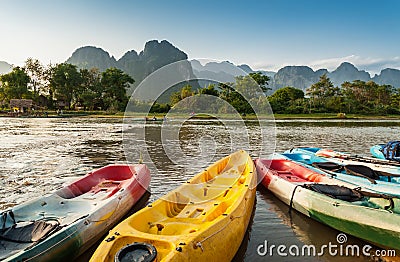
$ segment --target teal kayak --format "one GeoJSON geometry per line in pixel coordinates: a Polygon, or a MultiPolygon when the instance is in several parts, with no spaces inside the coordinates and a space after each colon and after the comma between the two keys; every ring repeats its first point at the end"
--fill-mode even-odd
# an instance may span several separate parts
{"type": "Polygon", "coordinates": [[[352,164],[357,165],[363,165],[368,167],[376,171],[393,175],[395,177],[400,176],[400,163],[395,161],[379,159],[370,157],[366,157],[357,155],[353,155],[332,150],[326,149],[303,147],[293,148],[289,150],[285,151],[285,153],[300,153],[322,157],[329,159],[330,162],[346,165],[352,164]]]}
{"type": "Polygon", "coordinates": [[[92,172],[72,183],[50,194],[1,212],[0,217],[0,261],[72,261],[96,242],[130,210],[146,191],[150,181],[150,171],[144,164],[138,165],[110,165],[92,172]]]}

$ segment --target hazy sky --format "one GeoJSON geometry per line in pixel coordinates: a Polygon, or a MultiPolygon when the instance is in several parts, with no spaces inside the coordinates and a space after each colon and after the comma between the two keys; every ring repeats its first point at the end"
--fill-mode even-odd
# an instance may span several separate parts
{"type": "Polygon", "coordinates": [[[146,41],[153,39],[161,40],[166,39],[188,54],[190,59],[197,58],[206,58],[231,61],[237,64],[245,63],[256,69],[276,70],[284,65],[308,65],[314,68],[326,68],[332,70],[345,60],[351,62],[360,68],[374,73],[385,67],[400,68],[400,1],[394,0],[371,1],[367,0],[302,0],[229,1],[153,0],[123,1],[77,0],[0,0],[0,60],[19,65],[29,57],[37,58],[45,63],[64,62],[76,48],[87,45],[91,45],[103,48],[118,59],[128,50],[142,51],[146,41]]]}

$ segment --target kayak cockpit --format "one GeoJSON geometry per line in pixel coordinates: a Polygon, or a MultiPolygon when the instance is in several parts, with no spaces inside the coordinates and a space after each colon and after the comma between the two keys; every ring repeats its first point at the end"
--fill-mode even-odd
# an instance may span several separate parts
{"type": "Polygon", "coordinates": [[[39,242],[48,237],[55,232],[60,229],[60,223],[58,219],[40,219],[32,221],[16,221],[12,210],[1,212],[2,226],[0,230],[0,246],[2,247],[0,250],[0,260],[4,259],[18,252],[22,249],[26,249],[30,248],[39,242]],[[12,222],[10,223],[6,223],[8,219],[12,222]]]}
{"type": "Polygon", "coordinates": [[[198,176],[188,181],[177,189],[169,194],[163,199],[157,202],[157,207],[150,205],[149,208],[142,213],[140,219],[130,221],[130,226],[135,229],[145,234],[158,235],[188,235],[199,231],[204,223],[208,223],[224,216],[226,211],[234,202],[238,194],[241,194],[243,188],[251,186],[244,184],[251,171],[246,169],[246,165],[243,164],[243,160],[239,161],[235,161],[227,159],[222,159],[224,160],[204,171],[198,176]]]}
{"type": "Polygon", "coordinates": [[[75,198],[88,193],[93,198],[102,199],[111,197],[113,195],[130,182],[130,179],[137,173],[130,166],[122,165],[113,165],[111,166],[103,167],[89,174],[69,185],[55,192],[59,196],[66,199],[70,199],[75,198]],[[96,194],[103,195],[102,197],[98,196],[95,197],[96,194]]]}

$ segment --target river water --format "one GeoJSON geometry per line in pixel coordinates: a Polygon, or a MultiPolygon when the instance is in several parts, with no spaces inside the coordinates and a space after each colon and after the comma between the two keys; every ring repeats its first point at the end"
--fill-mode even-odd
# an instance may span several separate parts
{"type": "MultiPolygon", "coordinates": [[[[144,160],[152,171],[151,194],[149,201],[153,201],[189,178],[212,162],[230,153],[233,148],[241,148],[240,136],[237,138],[217,120],[189,120],[182,126],[175,124],[179,131],[176,139],[160,139],[161,121],[145,124],[134,119],[124,123],[122,119],[106,118],[0,118],[0,211],[52,191],[96,168],[109,164],[130,162],[135,164],[139,158],[137,154],[126,154],[124,150],[145,151],[144,160]],[[139,140],[136,130],[145,130],[146,149],[136,149],[135,139],[139,140]],[[177,152],[163,150],[163,144],[169,144],[170,148],[179,145],[177,152]],[[186,160],[181,162],[182,153],[186,160]]],[[[294,211],[289,215],[287,207],[270,193],[260,187],[257,193],[256,205],[250,226],[242,245],[234,260],[239,261],[303,261],[304,257],[289,256],[285,257],[268,254],[262,257],[257,254],[257,248],[266,241],[269,245],[298,245],[314,245],[318,248],[330,242],[336,244],[337,231],[316,222],[294,211]]],[[[370,120],[279,120],[275,122],[276,142],[272,139],[269,148],[276,146],[276,151],[281,152],[296,146],[310,146],[323,147],[351,153],[369,155],[369,146],[398,138],[400,121],[370,120]]],[[[247,122],[245,128],[250,137],[248,150],[252,156],[259,156],[260,146],[258,133],[260,129],[257,123],[247,122]]],[[[339,261],[348,261],[349,257],[331,255],[326,253],[320,257],[308,257],[308,260],[339,261]]],[[[367,245],[362,241],[348,236],[347,243],[362,246],[367,245]]],[[[352,260],[371,261],[372,257],[351,257],[352,260]]],[[[170,127],[175,126],[173,118],[167,122],[170,127]]]]}

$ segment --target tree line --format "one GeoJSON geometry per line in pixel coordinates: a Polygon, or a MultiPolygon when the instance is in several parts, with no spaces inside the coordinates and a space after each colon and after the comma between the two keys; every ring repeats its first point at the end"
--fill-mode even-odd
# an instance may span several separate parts
{"type": "Polygon", "coordinates": [[[279,89],[272,94],[269,98],[270,103],[275,113],[340,113],[363,114],[400,114],[400,89],[394,87],[390,85],[380,85],[371,80],[367,82],[358,80],[342,83],[340,87],[334,85],[330,79],[325,74],[320,77],[319,81],[307,89],[305,93],[302,90],[291,87],[287,87],[279,89]]]}
{"type": "MultiPolygon", "coordinates": [[[[262,110],[267,110],[266,101],[269,103],[274,113],[289,114],[333,113],[342,114],[373,114],[377,115],[394,114],[400,114],[400,89],[387,85],[380,85],[372,81],[365,82],[358,80],[350,82],[345,82],[339,87],[334,85],[330,79],[325,74],[320,77],[319,81],[315,83],[305,91],[291,86],[281,88],[277,90],[272,94],[264,98],[260,97],[254,104],[262,110]]],[[[241,76],[236,78],[236,83],[220,83],[217,88],[212,84],[196,91],[192,91],[191,86],[185,86],[180,92],[174,93],[171,97],[171,104],[172,106],[186,97],[198,94],[208,94],[220,97],[229,102],[238,112],[247,114],[252,113],[252,109],[242,96],[231,87],[234,86],[237,90],[248,91],[247,87],[253,85],[249,82],[243,81],[252,77],[256,83],[262,86],[266,92],[269,78],[258,73],[253,73],[246,77],[241,76]],[[260,84],[259,77],[263,76],[263,82],[260,84]]],[[[156,108],[162,108],[158,104],[156,108]]]]}
{"type": "MultiPolygon", "coordinates": [[[[243,76],[236,76],[233,83],[216,83],[194,90],[192,86],[187,85],[171,95],[169,103],[153,103],[150,113],[166,113],[173,107],[181,106],[199,108],[212,108],[222,113],[230,113],[233,109],[242,114],[253,114],[254,111],[249,102],[260,112],[267,112],[270,106],[274,113],[294,114],[321,113],[389,114],[400,114],[400,89],[387,85],[380,85],[372,81],[365,82],[358,80],[351,82],[345,82],[339,87],[334,85],[326,75],[322,75],[318,81],[305,91],[294,87],[285,87],[277,90],[269,96],[262,96],[269,90],[268,85],[269,77],[258,72],[243,76]],[[229,106],[221,104],[213,105],[195,104],[196,100],[191,100],[190,104],[185,104],[185,98],[198,96],[202,94],[214,96],[226,101],[229,106]]],[[[68,109],[81,108],[85,110],[99,110],[124,111],[128,102],[127,89],[134,83],[134,79],[120,69],[110,68],[101,73],[97,68],[87,69],[78,69],[75,65],[64,63],[44,66],[38,59],[28,58],[23,67],[14,67],[10,73],[0,75],[0,105],[6,108],[11,99],[32,99],[38,107],[53,109],[63,107],[68,109]]]]}
{"type": "Polygon", "coordinates": [[[170,103],[164,104],[155,102],[151,108],[151,113],[167,113],[171,107],[175,108],[199,110],[203,112],[234,113],[233,109],[242,114],[253,114],[255,113],[251,105],[257,106],[258,111],[267,110],[266,97],[262,95],[269,90],[268,86],[269,77],[258,72],[243,76],[237,76],[234,83],[215,83],[196,90],[195,91],[191,85],[186,85],[179,91],[172,94],[170,98],[170,103]],[[220,98],[219,100],[214,100],[200,99],[201,95],[208,95],[220,98]],[[184,100],[189,97],[193,97],[193,99],[184,100]]]}
{"type": "Polygon", "coordinates": [[[128,101],[126,91],[130,84],[134,83],[134,79],[119,69],[115,68],[110,68],[101,73],[97,68],[89,69],[79,69],[74,65],[66,63],[44,66],[38,59],[28,58],[22,67],[14,67],[10,73],[0,75],[0,101],[5,108],[11,99],[32,99],[39,108],[48,108],[52,109],[62,107],[69,109],[73,109],[79,107],[85,110],[118,110],[123,111],[128,101]]]}

